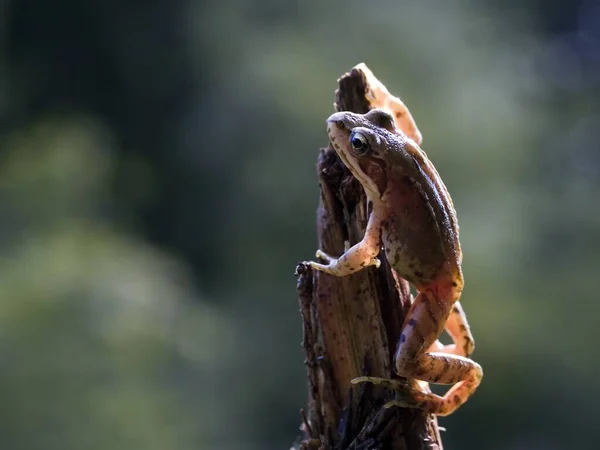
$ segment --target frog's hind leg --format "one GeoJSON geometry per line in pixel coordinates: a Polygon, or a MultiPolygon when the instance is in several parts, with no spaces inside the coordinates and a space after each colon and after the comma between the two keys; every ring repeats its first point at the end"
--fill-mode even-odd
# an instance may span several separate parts
{"type": "MultiPolygon", "coordinates": [[[[455,384],[443,397],[431,393],[413,392],[411,405],[405,401],[395,402],[408,406],[414,406],[435,414],[442,415],[450,414],[466,401],[480,383],[482,376],[482,371],[480,366],[472,360],[462,356],[444,353],[427,353],[426,351],[440,334],[441,330],[447,319],[451,319],[453,325],[460,322],[462,308],[458,309],[453,308],[455,304],[449,305],[445,298],[452,298],[451,294],[442,296],[430,290],[419,293],[408,314],[408,318],[402,332],[395,356],[396,370],[399,375],[409,378],[414,378],[432,383],[443,384],[455,384]]],[[[449,327],[454,336],[454,327],[449,327]]]]}
{"type": "Polygon", "coordinates": [[[448,353],[468,357],[473,353],[475,345],[474,340],[464,310],[459,301],[454,303],[451,313],[446,323],[446,330],[453,340],[453,344],[448,345],[444,345],[438,340],[429,348],[429,352],[435,352],[448,353]]]}
{"type": "MultiPolygon", "coordinates": [[[[450,304],[431,291],[420,292],[409,311],[408,318],[403,329],[395,355],[396,371],[401,376],[438,384],[455,384],[444,396],[419,391],[415,389],[408,390],[409,396],[404,395],[386,405],[418,408],[427,412],[443,416],[451,414],[470,397],[480,383],[483,374],[480,366],[472,360],[462,356],[447,353],[427,352],[439,335],[452,309],[450,304]]],[[[405,385],[396,381],[367,377],[359,377],[352,382],[370,382],[383,385],[402,393],[407,393],[407,389],[405,385]]]]}

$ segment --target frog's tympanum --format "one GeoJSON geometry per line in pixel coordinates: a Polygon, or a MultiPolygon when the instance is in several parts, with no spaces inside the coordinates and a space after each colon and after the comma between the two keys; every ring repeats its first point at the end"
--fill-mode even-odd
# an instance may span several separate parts
{"type": "Polygon", "coordinates": [[[364,188],[372,209],[363,239],[338,258],[332,257],[319,250],[316,255],[328,264],[309,262],[311,268],[337,276],[345,276],[372,265],[379,267],[378,255],[382,246],[386,257],[396,275],[405,279],[416,287],[418,293],[406,317],[394,357],[396,371],[401,377],[439,384],[453,384],[450,390],[443,396],[409,387],[401,381],[369,377],[355,378],[352,383],[369,382],[386,386],[398,392],[396,399],[386,405],[418,408],[430,413],[442,416],[450,414],[466,401],[479,385],[483,375],[481,366],[469,358],[474,349],[474,341],[459,300],[463,286],[461,263],[462,258],[455,210],[448,192],[438,173],[420,146],[421,136],[412,130],[400,130],[391,115],[385,109],[374,109],[363,115],[347,112],[334,113],[327,121],[327,128],[331,144],[343,162],[364,188]],[[437,340],[445,326],[454,343],[444,346],[437,340]]]}

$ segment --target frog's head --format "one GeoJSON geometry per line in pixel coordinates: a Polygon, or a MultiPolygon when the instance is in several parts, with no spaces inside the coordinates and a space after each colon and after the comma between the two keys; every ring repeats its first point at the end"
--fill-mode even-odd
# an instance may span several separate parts
{"type": "Polygon", "coordinates": [[[402,140],[393,118],[385,109],[374,109],[363,115],[345,111],[333,114],[327,121],[327,129],[330,141],[343,162],[363,186],[371,199],[381,198],[387,187],[387,171],[390,165],[389,156],[392,147],[397,147],[402,140]]]}

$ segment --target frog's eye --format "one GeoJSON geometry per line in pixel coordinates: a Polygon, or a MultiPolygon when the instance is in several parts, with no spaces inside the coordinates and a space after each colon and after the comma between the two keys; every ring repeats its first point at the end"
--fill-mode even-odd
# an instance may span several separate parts
{"type": "Polygon", "coordinates": [[[355,154],[359,156],[366,154],[369,149],[369,145],[368,141],[364,135],[358,132],[351,134],[350,143],[355,154]]]}

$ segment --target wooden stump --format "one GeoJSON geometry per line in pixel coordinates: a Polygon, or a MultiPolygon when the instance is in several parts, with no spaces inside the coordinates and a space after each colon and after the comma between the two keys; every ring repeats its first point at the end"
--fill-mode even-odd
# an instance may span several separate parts
{"type": "MultiPolygon", "coordinates": [[[[394,396],[389,390],[367,383],[352,385],[349,380],[361,375],[390,378],[395,377],[392,360],[405,315],[411,303],[411,295],[407,281],[394,278],[385,258],[381,253],[381,268],[370,267],[348,277],[336,277],[313,271],[302,263],[297,268],[297,290],[303,323],[303,345],[308,382],[308,404],[302,426],[303,435],[291,448],[298,449],[357,449],[441,450],[442,446],[436,418],[411,409],[381,407],[394,396]]],[[[330,255],[342,255],[347,240],[351,246],[362,239],[367,221],[367,201],[363,188],[342,163],[331,146],[319,151],[317,170],[321,193],[317,216],[318,247],[330,255]]],[[[397,121],[418,131],[407,109],[399,99],[391,95],[364,64],[360,64],[339,79],[335,103],[335,110],[362,113],[376,107],[386,107],[392,111],[397,121]]]]}

